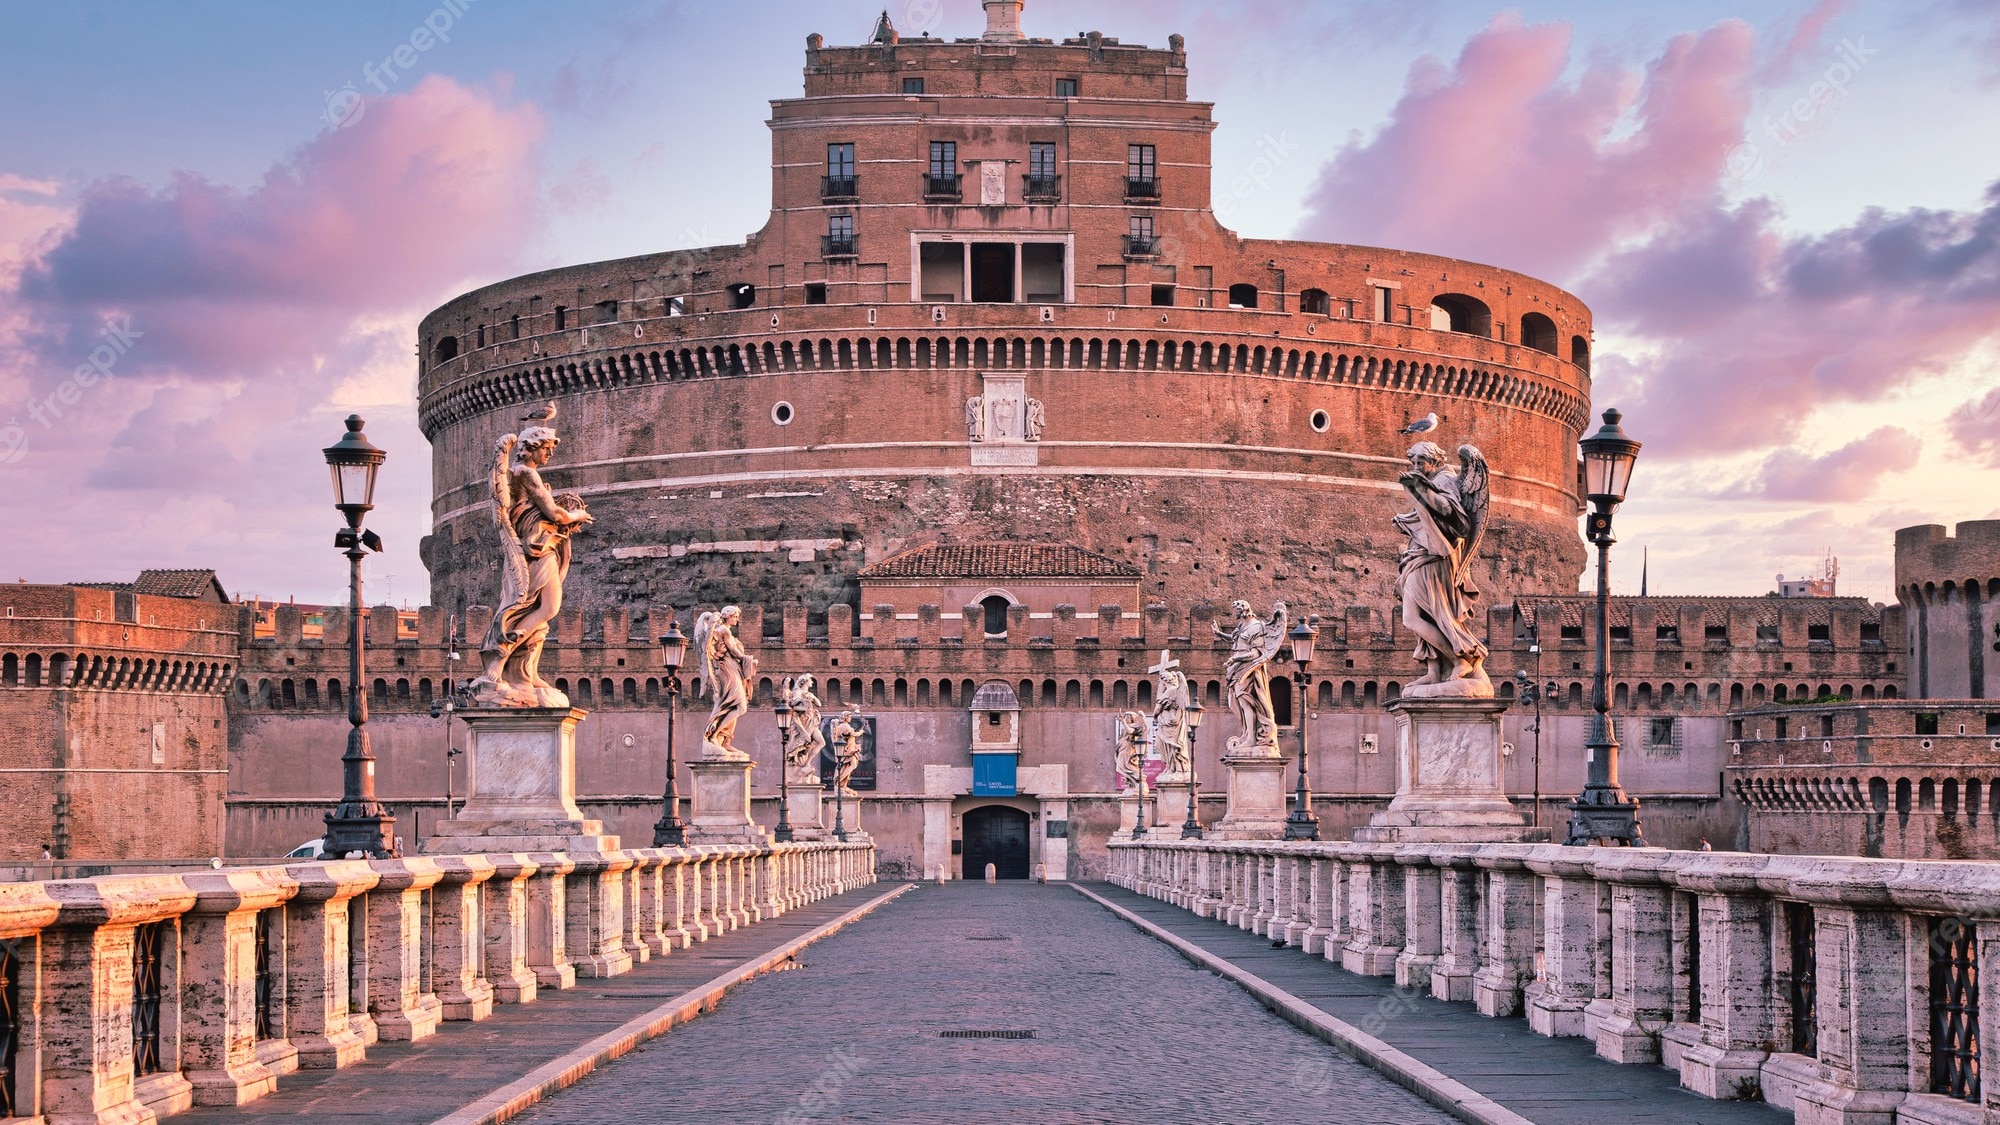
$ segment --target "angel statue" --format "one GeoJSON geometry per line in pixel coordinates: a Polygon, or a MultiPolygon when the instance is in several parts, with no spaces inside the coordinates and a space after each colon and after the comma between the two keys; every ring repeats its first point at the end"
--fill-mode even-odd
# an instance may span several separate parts
{"type": "Polygon", "coordinates": [[[843,712],[831,729],[831,735],[836,767],[834,783],[836,789],[845,794],[852,795],[853,791],[849,788],[849,781],[861,761],[866,728],[851,709],[843,712]]]}
{"type": "Polygon", "coordinates": [[[1127,710],[1117,717],[1115,735],[1116,758],[1115,767],[1126,788],[1136,789],[1143,786],[1143,766],[1144,752],[1150,738],[1146,717],[1137,711],[1127,710]]]}
{"type": "Polygon", "coordinates": [[[703,738],[705,755],[711,760],[748,760],[749,754],[734,748],[733,739],[737,723],[750,709],[749,683],[756,673],[757,659],[748,653],[734,633],[741,616],[737,606],[727,606],[718,611],[705,611],[697,619],[692,640],[703,660],[703,688],[713,693],[715,701],[703,738]]]}
{"type": "Polygon", "coordinates": [[[821,729],[822,702],[816,694],[816,677],[809,673],[783,680],[780,694],[787,707],[792,731],[788,741],[788,764],[799,771],[796,780],[813,785],[819,784],[817,764],[826,741],[821,729]]]}
{"type": "Polygon", "coordinates": [[[1493,698],[1494,689],[1483,667],[1488,648],[1472,633],[1473,601],[1479,596],[1472,572],[1486,521],[1489,498],[1489,468],[1479,449],[1468,444],[1458,447],[1459,472],[1448,470],[1444,451],[1432,441],[1421,441],[1408,450],[1410,469],[1398,481],[1418,505],[1414,511],[1396,515],[1392,521],[1408,535],[1408,542],[1399,559],[1403,624],[1419,639],[1414,654],[1427,671],[1402,690],[1405,697],[1493,698]]]}
{"type": "Polygon", "coordinates": [[[1165,764],[1159,779],[1163,782],[1186,782],[1192,773],[1190,757],[1190,732],[1187,713],[1191,698],[1189,681],[1169,652],[1163,649],[1159,665],[1151,670],[1159,673],[1153,719],[1162,758],[1165,764]]]}
{"type": "Polygon", "coordinates": [[[494,516],[500,532],[502,559],[499,605],[481,646],[482,674],[464,688],[473,706],[569,708],[568,697],[539,676],[539,660],[551,623],[561,610],[563,586],[571,561],[571,534],[593,520],[580,499],[570,493],[554,494],[540,475],[560,443],[552,425],[558,408],[552,400],[544,409],[524,417],[521,430],[498,440],[490,479],[494,516]]]}
{"type": "Polygon", "coordinates": [[[1286,639],[1287,608],[1284,602],[1277,602],[1269,619],[1256,617],[1249,603],[1240,599],[1232,601],[1233,623],[1213,627],[1217,636],[1230,642],[1231,650],[1225,666],[1225,681],[1239,730],[1226,741],[1226,753],[1239,756],[1280,756],[1276,723],[1270,693],[1270,666],[1286,639]]]}

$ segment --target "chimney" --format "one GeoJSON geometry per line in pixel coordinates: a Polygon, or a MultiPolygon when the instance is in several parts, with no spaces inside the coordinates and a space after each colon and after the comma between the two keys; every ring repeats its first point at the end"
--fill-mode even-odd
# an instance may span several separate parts
{"type": "Polygon", "coordinates": [[[983,6],[987,17],[987,28],[982,38],[989,42],[1014,42],[1024,38],[1020,29],[1020,19],[1025,0],[984,0],[983,6]]]}

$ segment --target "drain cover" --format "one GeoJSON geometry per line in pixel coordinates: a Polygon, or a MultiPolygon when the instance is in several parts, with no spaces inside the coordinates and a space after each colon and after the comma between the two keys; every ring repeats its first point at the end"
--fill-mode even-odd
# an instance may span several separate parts
{"type": "Polygon", "coordinates": [[[953,1029],[940,1031],[939,1036],[945,1038],[974,1039],[1033,1039],[1036,1033],[1032,1030],[953,1029]]]}

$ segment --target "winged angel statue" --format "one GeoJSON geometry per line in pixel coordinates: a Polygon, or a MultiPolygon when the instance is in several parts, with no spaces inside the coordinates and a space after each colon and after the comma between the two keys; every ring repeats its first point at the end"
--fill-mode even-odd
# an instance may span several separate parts
{"type": "Polygon", "coordinates": [[[1231,648],[1224,671],[1231,706],[1237,720],[1238,731],[1226,741],[1226,753],[1237,756],[1280,756],[1276,724],[1270,692],[1270,667],[1286,638],[1287,605],[1278,601],[1268,619],[1260,618],[1246,600],[1232,601],[1233,622],[1213,627],[1217,636],[1229,642],[1231,648]]]}
{"type": "Polygon", "coordinates": [[[692,640],[702,657],[703,674],[702,687],[713,694],[715,701],[704,735],[704,755],[712,760],[746,760],[750,755],[733,747],[733,739],[738,721],[750,711],[750,682],[756,674],[757,659],[748,653],[735,634],[741,615],[738,606],[726,606],[720,610],[703,612],[697,619],[692,640]]]}
{"type": "Polygon", "coordinates": [[[571,563],[571,533],[593,521],[580,498],[571,493],[554,494],[540,475],[560,443],[554,430],[555,402],[523,419],[521,431],[500,438],[490,479],[495,516],[502,544],[501,591],[496,612],[481,646],[482,674],[465,688],[473,706],[569,708],[567,696],[539,676],[539,660],[550,626],[561,610],[563,586],[571,563]]]}
{"type": "Polygon", "coordinates": [[[1486,522],[1489,497],[1489,470],[1481,451],[1469,444],[1458,446],[1459,471],[1447,469],[1445,452],[1433,442],[1422,440],[1408,450],[1409,468],[1398,481],[1418,506],[1415,511],[1395,515],[1392,521],[1408,535],[1408,542],[1399,559],[1403,624],[1419,639],[1414,654],[1427,671],[1402,691],[1405,697],[1493,698],[1494,689],[1483,666],[1488,651],[1471,630],[1473,603],[1479,594],[1472,571],[1486,522]]]}

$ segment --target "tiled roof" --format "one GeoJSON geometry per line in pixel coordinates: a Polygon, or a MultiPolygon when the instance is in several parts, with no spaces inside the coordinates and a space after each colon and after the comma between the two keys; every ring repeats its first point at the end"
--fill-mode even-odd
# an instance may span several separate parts
{"type": "Polygon", "coordinates": [[[196,600],[206,599],[226,603],[228,599],[213,569],[143,569],[135,582],[71,582],[69,586],[196,600]]]}
{"type": "Polygon", "coordinates": [[[1137,579],[1142,575],[1138,568],[1115,559],[1066,544],[934,544],[888,558],[864,568],[860,573],[861,579],[935,579],[958,578],[997,579],[1020,578],[1092,578],[1137,579]]]}
{"type": "MultiPolygon", "coordinates": [[[[1711,624],[1725,624],[1731,611],[1749,610],[1757,626],[1778,626],[1780,611],[1803,614],[1807,624],[1828,624],[1835,609],[1859,611],[1862,622],[1879,623],[1883,609],[1860,597],[1810,598],[1783,598],[1771,596],[1613,596],[1609,614],[1612,625],[1629,625],[1632,607],[1637,604],[1652,605],[1661,624],[1676,622],[1682,606],[1701,606],[1711,624]]],[[[1527,596],[1517,600],[1517,610],[1528,625],[1587,626],[1595,604],[1594,594],[1560,596],[1527,596]]]]}

